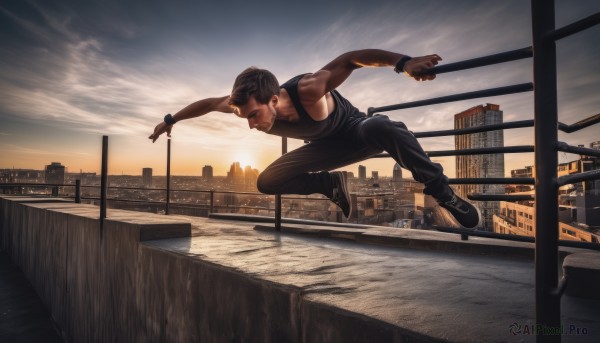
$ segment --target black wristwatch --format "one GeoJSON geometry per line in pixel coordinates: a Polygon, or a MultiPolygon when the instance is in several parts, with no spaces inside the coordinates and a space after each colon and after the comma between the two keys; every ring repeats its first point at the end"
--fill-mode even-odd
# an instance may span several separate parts
{"type": "Polygon", "coordinates": [[[404,65],[405,67],[406,62],[413,58],[412,57],[405,55],[396,63],[394,70],[397,73],[403,73],[404,65]]]}
{"type": "Polygon", "coordinates": [[[164,122],[168,125],[172,125],[176,123],[176,121],[171,114],[168,114],[164,116],[164,122]]]}

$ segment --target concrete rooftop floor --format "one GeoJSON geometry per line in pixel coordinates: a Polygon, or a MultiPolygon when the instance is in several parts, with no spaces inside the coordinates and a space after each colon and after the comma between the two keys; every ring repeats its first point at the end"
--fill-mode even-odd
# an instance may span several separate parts
{"type": "MultiPolygon", "coordinates": [[[[297,225],[284,225],[288,228],[281,233],[265,229],[255,229],[257,223],[228,220],[173,216],[168,216],[192,223],[194,237],[143,242],[145,245],[208,262],[258,279],[300,289],[304,299],[321,303],[341,311],[347,311],[367,320],[377,320],[393,325],[422,339],[458,342],[535,342],[535,335],[525,333],[525,326],[535,324],[534,262],[522,250],[531,250],[533,244],[477,238],[464,242],[457,235],[428,231],[387,228],[355,229],[297,225]],[[357,231],[374,245],[349,240],[357,231]],[[469,249],[455,248],[462,245],[483,247],[466,253],[469,249]],[[402,244],[395,246],[385,246],[385,242],[398,242],[402,244]],[[515,335],[511,331],[511,325],[522,330],[515,335]]],[[[562,342],[600,342],[600,301],[572,297],[564,295],[561,302],[562,322],[567,333],[573,328],[580,329],[579,335],[563,335],[562,342]]]]}

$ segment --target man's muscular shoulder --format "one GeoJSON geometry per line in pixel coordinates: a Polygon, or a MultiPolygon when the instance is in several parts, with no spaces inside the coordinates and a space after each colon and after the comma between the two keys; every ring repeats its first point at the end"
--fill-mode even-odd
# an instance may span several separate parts
{"type": "Polygon", "coordinates": [[[326,70],[319,70],[318,72],[311,74],[305,74],[298,84],[298,92],[301,102],[308,105],[316,103],[320,101],[327,93],[326,88],[330,72],[326,70]]]}
{"type": "Polygon", "coordinates": [[[300,101],[307,112],[314,120],[319,121],[326,119],[335,107],[335,105],[330,93],[326,91],[326,75],[323,74],[330,72],[321,69],[319,72],[305,75],[299,82],[298,86],[298,90],[300,101]]]}

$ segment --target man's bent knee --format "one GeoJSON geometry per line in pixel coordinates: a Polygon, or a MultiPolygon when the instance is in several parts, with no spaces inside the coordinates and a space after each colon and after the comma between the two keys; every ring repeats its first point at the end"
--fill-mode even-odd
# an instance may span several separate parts
{"type": "Polygon", "coordinates": [[[278,194],[277,188],[275,183],[274,183],[272,178],[270,178],[268,174],[263,172],[264,173],[259,174],[258,178],[257,179],[257,187],[258,191],[264,194],[278,194]]]}

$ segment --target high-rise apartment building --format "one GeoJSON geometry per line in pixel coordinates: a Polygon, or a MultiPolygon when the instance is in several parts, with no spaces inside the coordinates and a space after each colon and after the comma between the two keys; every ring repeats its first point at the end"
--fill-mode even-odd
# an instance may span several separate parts
{"type": "MultiPolygon", "coordinates": [[[[474,155],[456,156],[456,172],[457,178],[504,178],[504,154],[483,154],[481,155],[474,155]]],[[[455,129],[466,128],[503,123],[503,113],[497,104],[486,104],[473,107],[455,115],[455,129]]],[[[455,136],[455,149],[467,149],[497,147],[504,147],[503,130],[484,132],[455,136]]],[[[459,185],[456,190],[461,197],[466,198],[467,194],[476,193],[504,194],[504,188],[500,185],[487,185],[475,184],[473,185],[459,185]]],[[[493,225],[492,215],[498,212],[500,203],[488,201],[474,204],[480,209],[482,216],[482,225],[487,231],[492,231],[493,225]]]]}
{"type": "Polygon", "coordinates": [[[402,180],[402,170],[399,164],[397,162],[394,166],[393,171],[393,176],[392,181],[395,182],[401,182],[402,180]]]}
{"type": "Polygon", "coordinates": [[[142,176],[143,186],[146,188],[151,188],[153,183],[152,182],[152,168],[143,168],[142,171],[142,176]]]}
{"type": "Polygon", "coordinates": [[[50,184],[64,184],[65,176],[65,166],[61,165],[61,163],[57,162],[53,162],[49,165],[46,165],[45,170],[45,183],[50,184]]]}
{"type": "Polygon", "coordinates": [[[212,178],[213,176],[213,167],[209,165],[205,165],[202,169],[202,177],[205,178],[212,178]]]}
{"type": "Polygon", "coordinates": [[[358,169],[359,179],[361,180],[365,180],[366,178],[366,167],[362,165],[359,165],[358,169]]]}

